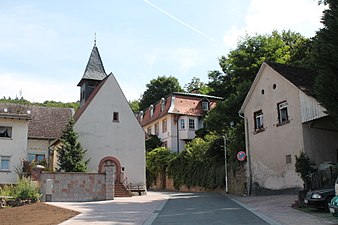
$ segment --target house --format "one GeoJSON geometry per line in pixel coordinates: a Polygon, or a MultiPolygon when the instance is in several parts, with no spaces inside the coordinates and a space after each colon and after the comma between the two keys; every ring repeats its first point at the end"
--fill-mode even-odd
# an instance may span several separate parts
{"type": "Polygon", "coordinates": [[[45,107],[38,106],[31,106],[31,120],[28,125],[28,129],[27,156],[27,161],[31,161],[40,162],[44,160],[50,164],[50,169],[54,169],[55,165],[49,161],[53,152],[50,151],[50,145],[56,141],[61,135],[63,131],[71,119],[74,114],[74,109],[72,108],[45,107]]]}
{"type": "Polygon", "coordinates": [[[49,158],[49,145],[53,142],[60,136],[63,130],[68,123],[74,113],[74,110],[69,108],[43,107],[9,103],[0,103],[0,155],[1,159],[0,164],[0,184],[11,183],[16,183],[17,179],[17,172],[21,171],[23,161],[33,161],[40,162],[49,158]]]}
{"type": "Polygon", "coordinates": [[[17,169],[21,169],[22,161],[24,159],[27,157],[27,144],[28,128],[28,124],[31,119],[31,111],[30,107],[22,105],[17,104],[5,103],[0,103],[0,184],[9,184],[16,183],[17,179],[17,169]]]}
{"type": "Polygon", "coordinates": [[[316,74],[310,70],[299,67],[274,63],[266,62],[262,64],[239,112],[245,117],[246,148],[248,159],[248,176],[249,180],[248,184],[256,183],[261,187],[269,189],[274,189],[299,188],[303,187],[303,183],[300,177],[295,171],[295,156],[299,156],[301,152],[305,152],[317,166],[321,163],[327,161],[337,162],[338,158],[338,130],[333,127],[333,122],[324,111],[326,111],[315,98],[314,91],[314,83],[316,74]]]}
{"type": "Polygon", "coordinates": [[[157,135],[162,141],[164,146],[175,152],[183,151],[185,143],[192,140],[196,136],[195,132],[204,127],[203,118],[208,111],[216,106],[217,101],[224,100],[222,98],[214,96],[191,93],[175,92],[150,106],[139,114],[138,119],[145,132],[149,135],[157,135]]]}
{"type": "Polygon", "coordinates": [[[146,185],[145,174],[145,152],[144,133],[134,114],[131,109],[127,100],[116,79],[112,73],[106,74],[97,46],[95,43],[82,78],[78,84],[81,88],[80,95],[80,107],[74,116],[75,122],[74,129],[79,135],[79,140],[86,151],[85,158],[89,159],[88,168],[88,172],[96,172],[103,173],[105,169],[105,164],[111,164],[115,166],[115,175],[116,185],[120,183],[139,185],[146,185]]]}

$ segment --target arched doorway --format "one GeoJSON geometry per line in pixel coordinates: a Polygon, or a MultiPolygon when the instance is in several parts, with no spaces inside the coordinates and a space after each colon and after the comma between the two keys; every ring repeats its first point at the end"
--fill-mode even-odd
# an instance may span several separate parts
{"type": "Polygon", "coordinates": [[[118,159],[114,157],[110,156],[109,156],[102,158],[99,164],[98,171],[100,173],[105,173],[105,167],[107,164],[110,165],[114,165],[115,167],[115,173],[116,171],[115,177],[115,181],[120,182],[121,180],[121,165],[118,159]]]}

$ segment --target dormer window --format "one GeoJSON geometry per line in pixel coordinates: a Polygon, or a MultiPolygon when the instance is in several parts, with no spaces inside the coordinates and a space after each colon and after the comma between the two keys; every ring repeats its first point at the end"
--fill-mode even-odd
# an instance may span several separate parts
{"type": "Polygon", "coordinates": [[[204,111],[208,111],[209,109],[209,102],[207,101],[202,101],[202,110],[204,111]]]}
{"type": "Polygon", "coordinates": [[[140,111],[139,118],[141,122],[143,121],[143,117],[144,115],[143,111],[140,111]]]}
{"type": "Polygon", "coordinates": [[[150,117],[152,117],[154,112],[154,106],[152,104],[149,108],[150,112],[150,117]]]}
{"type": "Polygon", "coordinates": [[[165,100],[163,97],[161,100],[161,112],[164,111],[165,107],[165,100]]]}

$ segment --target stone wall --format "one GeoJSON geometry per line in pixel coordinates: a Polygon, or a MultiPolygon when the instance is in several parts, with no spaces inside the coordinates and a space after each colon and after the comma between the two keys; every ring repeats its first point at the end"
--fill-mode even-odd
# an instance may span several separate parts
{"type": "Polygon", "coordinates": [[[56,201],[61,202],[65,201],[70,202],[93,201],[104,200],[110,200],[114,198],[114,175],[113,166],[106,166],[105,174],[91,173],[55,173],[43,172],[39,174],[38,180],[40,184],[40,189],[43,196],[43,201],[56,201]],[[46,195],[46,180],[51,178],[53,187],[52,188],[52,195],[46,195]]]}

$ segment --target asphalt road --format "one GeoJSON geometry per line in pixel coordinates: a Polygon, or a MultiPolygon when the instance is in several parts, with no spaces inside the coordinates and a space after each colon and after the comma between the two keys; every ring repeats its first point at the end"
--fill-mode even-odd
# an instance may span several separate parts
{"type": "Polygon", "coordinates": [[[171,193],[168,201],[152,224],[155,225],[215,225],[222,224],[237,225],[241,224],[260,225],[264,225],[269,224],[259,217],[223,195],[215,193],[171,193]]]}

